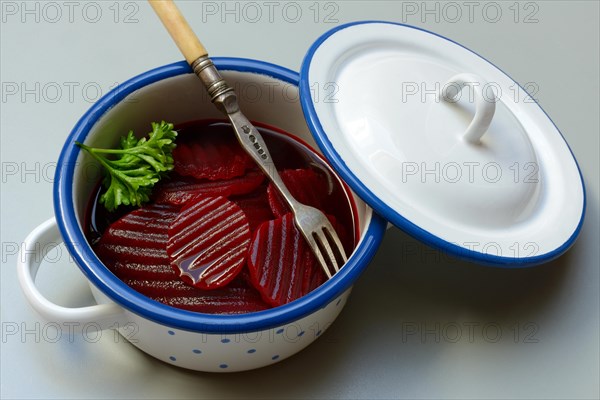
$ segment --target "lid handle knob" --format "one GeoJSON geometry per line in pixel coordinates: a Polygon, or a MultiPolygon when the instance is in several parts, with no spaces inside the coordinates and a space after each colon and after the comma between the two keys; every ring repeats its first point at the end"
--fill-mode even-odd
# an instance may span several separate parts
{"type": "Polygon", "coordinates": [[[440,93],[440,97],[447,102],[454,103],[460,99],[459,95],[465,86],[469,86],[472,89],[474,96],[470,98],[475,100],[475,114],[470,124],[463,135],[464,140],[473,144],[478,144],[490,125],[495,112],[497,98],[494,93],[492,98],[486,98],[483,92],[484,88],[488,87],[487,81],[474,74],[464,73],[456,75],[449,79],[443,87],[440,93]]]}

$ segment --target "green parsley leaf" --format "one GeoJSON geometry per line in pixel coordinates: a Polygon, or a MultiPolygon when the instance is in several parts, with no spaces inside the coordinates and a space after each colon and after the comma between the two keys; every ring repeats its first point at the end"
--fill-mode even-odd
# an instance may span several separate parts
{"type": "Polygon", "coordinates": [[[75,144],[96,158],[105,169],[106,175],[102,183],[106,190],[100,197],[100,201],[109,211],[113,211],[120,205],[140,206],[149,199],[153,186],[169,171],[173,169],[173,160],[172,151],[176,145],[174,141],[178,133],[173,130],[173,124],[162,121],[161,123],[152,123],[152,130],[147,137],[137,139],[131,131],[120,139],[120,149],[107,149],[93,148],[78,142],[75,144]],[[114,158],[107,158],[114,154],[114,158]]]}

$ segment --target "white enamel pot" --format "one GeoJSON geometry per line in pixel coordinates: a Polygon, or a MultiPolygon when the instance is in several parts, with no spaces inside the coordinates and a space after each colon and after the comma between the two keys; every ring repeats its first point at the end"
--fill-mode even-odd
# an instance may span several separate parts
{"type": "MultiPolygon", "coordinates": [[[[18,273],[21,286],[29,303],[45,319],[65,326],[89,329],[108,329],[119,326],[124,337],[143,351],[163,361],[180,367],[203,371],[240,371],[262,367],[282,360],[296,353],[318,338],[340,313],[350,293],[352,285],[372,259],[382,239],[387,223],[357,196],[353,195],[356,204],[360,238],[355,250],[342,270],[320,287],[297,301],[269,310],[236,316],[207,315],[173,308],[154,301],[129,288],[107,269],[97,257],[84,236],[83,222],[90,197],[99,179],[100,169],[73,144],[76,140],[95,147],[113,147],[122,134],[132,129],[136,132],[146,132],[152,121],[166,120],[176,124],[199,119],[222,118],[210,101],[200,82],[185,62],[179,62],[146,72],[124,83],[94,104],[76,125],[64,145],[58,163],[54,188],[55,217],[36,228],[26,239],[19,258],[18,273]],[[63,240],[72,256],[89,281],[97,305],[80,308],[67,308],[51,303],[35,287],[35,277],[44,255],[38,251],[46,251],[63,240]]],[[[227,58],[214,58],[215,63],[227,81],[237,90],[243,111],[250,119],[283,129],[314,146],[314,140],[307,126],[298,97],[299,75],[282,67],[254,60],[227,58]]]]}

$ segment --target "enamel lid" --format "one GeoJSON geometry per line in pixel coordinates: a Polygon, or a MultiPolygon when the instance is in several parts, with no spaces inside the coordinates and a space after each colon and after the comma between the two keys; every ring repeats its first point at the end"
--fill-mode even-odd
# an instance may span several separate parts
{"type": "Polygon", "coordinates": [[[585,208],[585,191],[579,168],[564,138],[544,111],[517,83],[488,61],[453,41],[419,28],[394,23],[366,21],[340,26],[326,33],[312,45],[302,65],[300,86],[302,106],[315,139],[336,170],[358,195],[389,221],[416,238],[448,253],[484,264],[507,266],[525,266],[549,261],[566,251],[574,241],[581,227],[585,208]]]}

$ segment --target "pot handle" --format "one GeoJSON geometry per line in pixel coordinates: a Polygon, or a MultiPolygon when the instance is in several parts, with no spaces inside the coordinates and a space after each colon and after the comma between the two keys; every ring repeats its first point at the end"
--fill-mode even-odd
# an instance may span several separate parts
{"type": "Polygon", "coordinates": [[[124,317],[124,312],[121,307],[113,303],[74,308],[63,307],[50,301],[41,294],[35,285],[35,278],[42,260],[50,250],[62,242],[55,218],[51,218],[34,229],[24,241],[19,253],[17,262],[18,278],[24,294],[31,306],[47,321],[75,328],[75,330],[87,329],[92,326],[102,330],[112,327],[124,317]]]}

